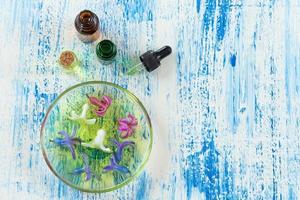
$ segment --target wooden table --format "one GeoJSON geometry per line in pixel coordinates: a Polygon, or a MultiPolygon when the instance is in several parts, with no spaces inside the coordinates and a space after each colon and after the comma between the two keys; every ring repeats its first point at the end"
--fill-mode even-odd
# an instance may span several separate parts
{"type": "Polygon", "coordinates": [[[72,0],[2,0],[0,8],[0,94],[0,171],[0,199],[136,199],[140,200],[149,199],[295,199],[300,198],[300,59],[300,1],[294,0],[185,0],[100,0],[94,1],[72,0]],[[154,144],[150,159],[143,173],[133,182],[117,191],[103,194],[87,194],[68,187],[52,174],[45,163],[40,149],[39,138],[41,123],[50,104],[63,90],[75,84],[90,80],[100,80],[112,82],[128,89],[138,96],[148,110],[154,125],[154,144]],[[102,66],[96,58],[95,44],[84,44],[75,36],[74,19],[77,13],[84,9],[90,9],[99,16],[102,38],[108,38],[115,42],[118,48],[118,59],[112,66],[102,66]],[[173,48],[173,53],[162,62],[162,66],[151,74],[144,72],[136,76],[129,77],[122,74],[121,69],[125,62],[150,49],[156,49],[168,44],[173,48]],[[63,49],[69,49],[76,52],[82,63],[80,74],[67,74],[57,64],[58,57],[63,49]]]}

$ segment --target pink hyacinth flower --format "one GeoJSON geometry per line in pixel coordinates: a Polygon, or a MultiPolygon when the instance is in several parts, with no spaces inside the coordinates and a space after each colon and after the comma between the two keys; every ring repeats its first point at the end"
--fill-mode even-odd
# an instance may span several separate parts
{"type": "Polygon", "coordinates": [[[122,118],[118,120],[119,127],[118,129],[120,133],[120,137],[123,138],[127,138],[133,135],[135,129],[138,123],[136,118],[133,115],[129,114],[128,114],[127,118],[122,118]]]}
{"type": "Polygon", "coordinates": [[[107,96],[103,96],[101,100],[97,99],[99,98],[93,97],[89,97],[88,95],[88,98],[91,104],[98,107],[97,108],[95,111],[96,115],[102,117],[104,116],[107,110],[111,104],[112,102],[111,98],[107,96]]]}

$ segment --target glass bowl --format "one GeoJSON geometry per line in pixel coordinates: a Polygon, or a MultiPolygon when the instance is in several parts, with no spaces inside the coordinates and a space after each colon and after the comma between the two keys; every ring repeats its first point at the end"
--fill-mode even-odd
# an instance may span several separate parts
{"type": "Polygon", "coordinates": [[[60,179],[71,187],[87,192],[108,192],[119,188],[127,184],[140,173],[148,159],[151,151],[152,143],[152,129],[150,119],[144,107],[137,97],[127,90],[119,86],[112,83],[99,81],[92,81],[79,84],[71,87],[63,92],[52,104],[49,108],[43,121],[40,135],[42,151],[45,160],[51,171],[60,179]]]}

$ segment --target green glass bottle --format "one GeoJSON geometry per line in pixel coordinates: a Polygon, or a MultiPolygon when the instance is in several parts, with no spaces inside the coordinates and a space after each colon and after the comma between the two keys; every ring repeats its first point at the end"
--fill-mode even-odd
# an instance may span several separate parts
{"type": "Polygon", "coordinates": [[[99,42],[96,47],[96,52],[97,56],[102,63],[106,65],[111,64],[115,59],[117,53],[117,49],[115,44],[109,40],[103,40],[99,42]]]}

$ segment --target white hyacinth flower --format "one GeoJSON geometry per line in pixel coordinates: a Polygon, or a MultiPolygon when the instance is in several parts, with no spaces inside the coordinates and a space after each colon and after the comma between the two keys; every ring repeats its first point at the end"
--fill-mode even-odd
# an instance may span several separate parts
{"type": "Polygon", "coordinates": [[[96,123],[96,119],[92,118],[94,119],[86,119],[86,115],[89,108],[89,104],[87,103],[83,105],[81,114],[79,115],[73,111],[71,112],[71,116],[68,118],[71,120],[80,120],[80,119],[85,121],[86,124],[91,125],[96,123]]]}
{"type": "Polygon", "coordinates": [[[87,143],[82,143],[81,142],[82,146],[98,149],[99,149],[103,151],[108,153],[112,152],[111,149],[108,148],[104,146],[104,139],[106,134],[105,130],[101,129],[100,128],[97,132],[97,134],[95,138],[91,141],[87,143]]]}

